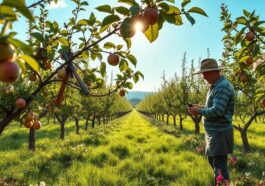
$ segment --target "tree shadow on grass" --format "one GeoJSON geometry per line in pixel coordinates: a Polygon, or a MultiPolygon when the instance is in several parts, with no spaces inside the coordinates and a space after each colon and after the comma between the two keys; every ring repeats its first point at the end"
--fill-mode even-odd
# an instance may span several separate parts
{"type": "Polygon", "coordinates": [[[15,150],[19,149],[24,144],[28,142],[28,134],[27,134],[23,131],[15,132],[17,133],[13,133],[0,138],[1,142],[0,149],[0,151],[15,150]]]}
{"type": "MultiPolygon", "coordinates": [[[[248,134],[251,135],[252,133],[256,136],[260,137],[264,137],[265,136],[265,132],[263,131],[258,131],[254,129],[248,129],[248,134]]],[[[265,128],[265,125],[264,126],[265,128]]]]}
{"type": "MultiPolygon", "coordinates": [[[[16,150],[22,147],[23,145],[28,144],[29,132],[29,130],[25,130],[27,131],[21,129],[21,130],[8,134],[3,134],[0,139],[1,143],[0,147],[0,151],[12,150],[16,150]]],[[[49,126],[46,126],[37,131],[35,131],[37,149],[38,147],[38,140],[45,139],[45,138],[52,139],[58,139],[60,134],[60,128],[58,127],[54,127],[53,125],[53,129],[48,129],[49,126]]],[[[67,126],[66,133],[68,133],[74,131],[75,126],[67,126]]]]}

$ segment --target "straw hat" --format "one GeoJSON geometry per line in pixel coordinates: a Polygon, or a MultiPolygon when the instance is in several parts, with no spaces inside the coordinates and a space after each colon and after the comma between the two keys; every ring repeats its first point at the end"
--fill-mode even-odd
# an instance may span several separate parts
{"type": "Polygon", "coordinates": [[[193,74],[199,74],[204,72],[215,71],[219,71],[224,69],[224,67],[222,67],[218,66],[218,64],[216,60],[211,58],[207,58],[207,59],[202,60],[200,68],[201,69],[193,74]]]}

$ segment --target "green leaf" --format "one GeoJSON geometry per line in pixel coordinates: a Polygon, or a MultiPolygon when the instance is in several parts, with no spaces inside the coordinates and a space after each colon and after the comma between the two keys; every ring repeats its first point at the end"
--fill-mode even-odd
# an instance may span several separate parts
{"type": "Polygon", "coordinates": [[[102,58],[103,58],[101,53],[99,52],[97,53],[97,57],[101,62],[102,58]]]}
{"type": "Polygon", "coordinates": [[[30,46],[19,40],[12,38],[11,39],[10,37],[6,40],[15,46],[16,47],[21,49],[24,53],[31,54],[33,51],[31,47],[32,46],[30,46]]]}
{"type": "Polygon", "coordinates": [[[234,44],[237,45],[243,38],[244,29],[240,29],[242,30],[236,34],[234,38],[234,44]]]}
{"type": "Polygon", "coordinates": [[[88,24],[89,21],[85,19],[82,19],[78,21],[77,25],[83,26],[88,24]]]}
{"type": "Polygon", "coordinates": [[[124,71],[126,71],[128,68],[128,62],[126,60],[122,59],[121,60],[119,64],[119,68],[121,72],[124,71]]]}
{"type": "Polygon", "coordinates": [[[172,3],[175,3],[175,0],[165,0],[172,3]]]}
{"type": "Polygon", "coordinates": [[[27,64],[28,62],[28,64],[34,71],[39,72],[40,67],[39,66],[39,65],[35,59],[29,56],[25,55],[21,55],[19,58],[23,59],[27,64]]]}
{"type": "Polygon", "coordinates": [[[149,41],[151,43],[156,40],[159,34],[159,26],[156,22],[156,24],[152,25],[149,26],[148,30],[144,32],[144,33],[146,37],[149,41]]]}
{"type": "Polygon", "coordinates": [[[244,62],[251,56],[245,56],[241,58],[238,62],[244,62]]]}
{"type": "Polygon", "coordinates": [[[131,54],[128,54],[127,57],[130,62],[135,66],[136,66],[137,62],[137,60],[135,56],[131,54]]]}
{"type": "Polygon", "coordinates": [[[144,79],[144,75],[139,71],[138,71],[134,74],[138,74],[137,75],[142,77],[142,79],[144,79]]]}
{"type": "Polygon", "coordinates": [[[132,44],[131,41],[131,39],[129,38],[124,38],[122,39],[126,42],[127,48],[128,49],[130,49],[132,44]]]}
{"type": "Polygon", "coordinates": [[[195,19],[191,16],[189,15],[191,14],[186,13],[186,15],[185,13],[186,17],[191,24],[194,25],[195,23],[195,19]]]}
{"type": "Polygon", "coordinates": [[[80,4],[84,6],[89,6],[88,2],[86,1],[85,1],[80,4]]]}
{"type": "Polygon", "coordinates": [[[61,30],[60,33],[61,35],[66,36],[68,35],[68,31],[66,30],[61,30]]]}
{"type": "Polygon", "coordinates": [[[191,12],[203,15],[204,16],[208,17],[208,16],[203,9],[202,9],[198,7],[192,7],[192,8],[187,11],[190,12],[191,12]]]}
{"type": "Polygon", "coordinates": [[[184,7],[189,3],[192,1],[188,0],[183,0],[183,2],[181,4],[182,7],[184,7]]]}
{"type": "Polygon", "coordinates": [[[104,5],[96,7],[97,10],[101,12],[104,12],[112,14],[112,11],[111,6],[107,5],[104,5]]]}
{"type": "Polygon", "coordinates": [[[2,17],[2,19],[4,18],[8,20],[15,20],[17,19],[16,12],[14,12],[12,8],[8,6],[1,5],[0,8],[0,13],[2,17]]]}
{"type": "Polygon", "coordinates": [[[20,67],[22,71],[22,74],[25,74],[27,69],[26,68],[25,61],[21,59],[17,59],[16,61],[20,67]]]}
{"type": "Polygon", "coordinates": [[[69,44],[67,39],[63,37],[61,37],[57,40],[61,43],[61,45],[65,46],[69,46],[69,44]]]}
{"type": "Polygon", "coordinates": [[[32,33],[31,35],[41,42],[45,41],[44,40],[44,38],[42,34],[38,32],[34,32],[36,33],[32,33]]]}
{"type": "Polygon", "coordinates": [[[243,9],[243,14],[247,17],[249,17],[250,13],[251,12],[246,11],[248,10],[243,9]]]}
{"type": "Polygon", "coordinates": [[[180,14],[181,13],[179,8],[175,6],[170,5],[168,6],[169,10],[168,8],[167,14],[180,14]]]}
{"type": "Polygon", "coordinates": [[[138,74],[134,74],[133,79],[136,84],[139,80],[139,75],[138,74]]]}
{"type": "Polygon", "coordinates": [[[123,47],[123,45],[117,45],[116,47],[117,51],[121,50],[123,47]]]}
{"type": "Polygon", "coordinates": [[[106,73],[106,63],[105,62],[101,62],[100,69],[100,74],[103,76],[101,77],[105,77],[106,73]]]}
{"type": "Polygon", "coordinates": [[[125,87],[131,89],[133,88],[133,84],[130,82],[126,82],[125,87]]]}
{"type": "Polygon", "coordinates": [[[90,14],[90,17],[88,21],[88,24],[92,26],[95,24],[96,20],[96,18],[93,12],[90,14]]]}
{"type": "Polygon", "coordinates": [[[16,8],[18,12],[19,12],[24,16],[31,21],[34,21],[34,19],[31,13],[27,7],[26,8],[25,1],[23,0],[4,0],[2,4],[3,5],[7,5],[7,6],[16,8]]]}
{"type": "Polygon", "coordinates": [[[101,32],[105,31],[111,24],[120,20],[120,17],[116,15],[110,15],[108,16],[103,19],[100,31],[101,32]]]}
{"type": "Polygon", "coordinates": [[[222,31],[230,30],[232,28],[232,24],[230,22],[227,22],[224,24],[224,28],[223,26],[222,31]]]}
{"type": "Polygon", "coordinates": [[[130,12],[128,8],[121,6],[117,7],[115,7],[115,10],[119,13],[123,15],[128,16],[130,15],[130,12]]]}
{"type": "Polygon", "coordinates": [[[166,13],[169,9],[169,5],[168,4],[163,2],[164,3],[161,3],[157,6],[161,7],[166,13]]]}
{"type": "Polygon", "coordinates": [[[130,11],[132,15],[133,16],[139,15],[137,14],[139,13],[141,9],[140,9],[139,5],[135,5],[130,7],[130,11]]]}
{"type": "Polygon", "coordinates": [[[173,24],[178,25],[182,25],[183,24],[182,17],[180,15],[176,15],[175,17],[174,15],[175,21],[175,23],[173,24]]]}
{"type": "Polygon", "coordinates": [[[241,16],[241,17],[236,18],[237,23],[245,25],[247,24],[247,21],[245,17],[241,16]]]}
{"type": "Polygon", "coordinates": [[[162,18],[168,22],[168,23],[177,25],[181,25],[183,24],[182,19],[183,18],[179,15],[169,15],[163,11],[161,11],[161,15],[164,17],[162,18]]]}
{"type": "Polygon", "coordinates": [[[104,48],[108,49],[113,48],[115,48],[115,45],[111,42],[107,42],[104,44],[104,48]]]}

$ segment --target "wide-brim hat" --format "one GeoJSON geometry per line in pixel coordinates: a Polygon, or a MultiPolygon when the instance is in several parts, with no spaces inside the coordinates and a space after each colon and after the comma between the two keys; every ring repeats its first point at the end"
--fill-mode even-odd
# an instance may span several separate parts
{"type": "Polygon", "coordinates": [[[211,58],[207,58],[209,59],[204,59],[201,63],[200,68],[201,69],[193,74],[200,74],[204,72],[215,71],[219,71],[224,69],[224,67],[218,66],[218,64],[216,60],[211,58]]]}

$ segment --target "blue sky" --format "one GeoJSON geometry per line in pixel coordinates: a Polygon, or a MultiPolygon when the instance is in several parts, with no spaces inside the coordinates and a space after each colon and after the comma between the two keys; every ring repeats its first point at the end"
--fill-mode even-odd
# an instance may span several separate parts
{"type": "MultiPolygon", "coordinates": [[[[256,13],[264,20],[265,16],[264,10],[265,4],[264,0],[192,0],[190,4],[186,6],[189,8],[195,6],[199,7],[205,10],[209,17],[194,15],[196,22],[193,26],[183,17],[184,23],[182,26],[176,26],[166,23],[160,32],[157,40],[151,44],[149,42],[142,33],[138,33],[132,38],[133,44],[131,51],[136,57],[138,61],[137,67],[136,69],[141,71],[145,77],[144,82],[142,80],[135,85],[133,90],[151,91],[155,91],[160,87],[161,81],[161,77],[163,70],[168,78],[173,77],[174,73],[180,73],[181,61],[184,52],[187,52],[187,59],[189,63],[193,59],[197,62],[200,57],[203,58],[207,57],[207,48],[209,48],[211,57],[218,59],[221,57],[223,45],[221,41],[224,34],[221,30],[223,23],[219,20],[220,14],[220,6],[222,2],[226,4],[232,14],[232,17],[236,17],[242,15],[243,8],[251,11],[256,9],[256,13]]],[[[72,5],[69,0],[64,0],[63,7],[55,9],[50,9],[49,17],[61,23],[67,20],[71,15],[72,5]]],[[[89,12],[83,15],[89,16],[92,10],[97,16],[102,17],[104,16],[94,9],[94,8],[100,5],[107,4],[114,6],[118,4],[116,0],[88,0],[89,6],[88,10],[89,12]]],[[[24,38],[25,36],[21,30],[26,30],[26,25],[21,22],[16,24],[14,27],[20,29],[18,38],[24,38]]],[[[26,0],[27,6],[37,1],[31,0],[26,0]]],[[[179,0],[175,0],[175,4],[179,5],[181,1],[179,0]]]]}

